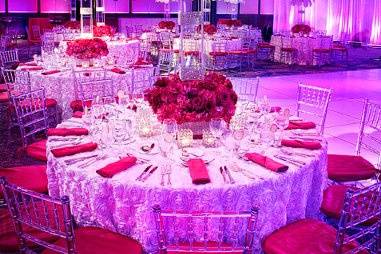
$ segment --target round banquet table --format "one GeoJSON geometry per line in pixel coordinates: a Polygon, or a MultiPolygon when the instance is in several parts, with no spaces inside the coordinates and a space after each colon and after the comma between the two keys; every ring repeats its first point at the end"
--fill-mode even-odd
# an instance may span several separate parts
{"type": "MultiPolygon", "coordinates": [[[[47,69],[34,71],[29,71],[30,75],[31,87],[32,90],[40,88],[44,88],[45,90],[46,97],[48,97],[56,99],[58,104],[62,110],[62,115],[63,119],[67,119],[71,117],[72,113],[72,109],[70,107],[70,103],[77,98],[75,92],[75,86],[74,77],[73,73],[71,69],[66,68],[61,70],[60,72],[48,75],[41,74],[47,69]]],[[[125,91],[130,91],[131,86],[132,82],[132,73],[133,69],[124,69],[126,73],[124,74],[115,73],[111,71],[112,67],[106,67],[108,77],[112,79],[113,83],[114,91],[122,90],[125,91]]],[[[140,72],[144,73],[148,71],[153,74],[153,67],[146,67],[144,68],[138,68],[133,70],[136,72],[140,72]]],[[[24,66],[20,66],[18,69],[19,70],[24,68],[29,69],[24,66]]],[[[85,68],[91,72],[92,68],[85,68]]],[[[76,68],[77,70],[81,70],[83,68],[76,68]]]]}
{"type": "Polygon", "coordinates": [[[287,39],[291,41],[291,47],[296,48],[298,53],[297,54],[297,64],[302,65],[311,65],[316,64],[313,60],[313,49],[318,48],[330,49],[332,46],[333,40],[331,36],[327,36],[307,37],[299,36],[293,37],[281,35],[273,35],[271,38],[271,44],[275,46],[274,60],[281,63],[281,58],[282,38],[287,37],[287,39]]]}
{"type": "MultiPolygon", "coordinates": [[[[161,177],[160,166],[169,162],[160,153],[144,156],[140,150],[141,145],[150,145],[156,138],[141,138],[135,136],[136,141],[125,145],[115,144],[105,152],[106,157],[84,168],[79,167],[78,164],[67,164],[65,160],[99,153],[98,150],[67,157],[57,158],[50,151],[52,147],[61,146],[60,142],[49,137],[47,144],[48,155],[47,170],[49,194],[55,198],[66,194],[70,199],[72,212],[77,222],[81,225],[94,225],[106,228],[132,237],[140,241],[148,252],[157,249],[155,225],[152,211],[152,207],[158,203],[163,210],[191,211],[236,212],[249,210],[253,206],[259,207],[259,211],[257,231],[259,236],[256,248],[261,249],[259,239],[288,223],[306,217],[317,217],[322,198],[322,193],[326,183],[327,144],[322,141],[322,149],[315,151],[296,149],[315,156],[304,158],[305,166],[296,166],[281,161],[277,161],[289,166],[288,172],[276,173],[251,162],[236,158],[238,165],[250,171],[255,175],[254,179],[246,177],[239,172],[231,172],[236,184],[225,184],[218,168],[224,165],[230,165],[232,158],[223,146],[215,148],[205,148],[210,157],[216,158],[207,165],[211,183],[202,185],[193,185],[188,170],[178,159],[182,152],[178,149],[174,149],[169,157],[172,164],[171,185],[161,186],[160,181],[161,177]],[[119,160],[120,153],[135,155],[138,159],[142,158],[149,159],[148,163],[138,164],[110,178],[104,178],[96,173],[97,169],[119,160]],[[152,174],[145,183],[135,180],[143,171],[150,164],[159,166],[159,170],[152,174]]],[[[82,119],[73,118],[59,125],[63,127],[84,126],[82,119]]],[[[276,153],[278,148],[271,148],[267,152],[268,157],[276,153]]],[[[84,137],[83,143],[90,142],[93,138],[89,135],[84,137]]],[[[180,228],[178,232],[183,232],[187,228],[180,228]]]]}
{"type": "MultiPolygon", "coordinates": [[[[106,42],[109,52],[108,57],[113,57],[115,60],[116,64],[120,65],[125,66],[133,64],[137,61],[139,57],[140,45],[140,40],[131,39],[130,40],[126,40],[106,41],[106,42]]],[[[65,51],[66,51],[68,41],[61,41],[60,43],[60,47],[65,51]]]]}

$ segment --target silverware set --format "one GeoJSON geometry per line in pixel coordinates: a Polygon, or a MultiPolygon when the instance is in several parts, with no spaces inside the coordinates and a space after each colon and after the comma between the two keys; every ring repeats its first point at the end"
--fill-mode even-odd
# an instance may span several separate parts
{"type": "Polygon", "coordinates": [[[220,169],[220,172],[223,177],[224,181],[224,183],[235,184],[235,181],[232,176],[230,172],[226,166],[222,166],[218,169],[220,169]]]}
{"type": "Polygon", "coordinates": [[[64,160],[65,163],[71,165],[75,164],[79,162],[93,158],[98,156],[98,154],[94,154],[92,155],[86,156],[74,158],[64,160]]]}
{"type": "Polygon", "coordinates": [[[145,182],[158,168],[158,166],[149,165],[149,166],[145,168],[143,172],[135,179],[138,181],[145,182]]]}
{"type": "Polygon", "coordinates": [[[274,157],[285,162],[287,162],[296,166],[304,166],[305,164],[305,162],[292,158],[284,156],[277,154],[275,155],[274,156],[274,157]]]}
{"type": "Polygon", "coordinates": [[[83,169],[99,161],[107,158],[107,155],[103,155],[99,156],[98,154],[98,156],[91,158],[85,161],[85,162],[78,165],[79,168],[83,169]]]}

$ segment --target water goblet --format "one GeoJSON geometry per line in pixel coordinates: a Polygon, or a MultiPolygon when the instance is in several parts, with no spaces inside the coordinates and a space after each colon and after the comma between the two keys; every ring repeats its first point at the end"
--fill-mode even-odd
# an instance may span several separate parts
{"type": "Polygon", "coordinates": [[[218,140],[220,139],[223,133],[223,120],[220,118],[214,118],[210,120],[209,124],[209,128],[214,137],[218,140]]]}
{"type": "Polygon", "coordinates": [[[165,119],[163,122],[163,129],[162,133],[164,134],[168,134],[165,136],[168,136],[167,139],[170,137],[174,140],[176,137],[176,135],[178,130],[178,126],[175,120],[173,119],[165,119]]]}

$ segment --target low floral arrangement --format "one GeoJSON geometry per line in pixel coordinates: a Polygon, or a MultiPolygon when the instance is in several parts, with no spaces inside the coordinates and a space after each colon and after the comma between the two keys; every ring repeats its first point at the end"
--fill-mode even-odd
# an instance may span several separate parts
{"type": "Polygon", "coordinates": [[[68,42],[66,53],[69,56],[73,56],[79,59],[83,60],[87,60],[103,56],[107,56],[109,52],[107,46],[106,42],[99,38],[95,38],[91,39],[79,39],[72,41],[68,42]]]}
{"type": "Polygon", "coordinates": [[[173,30],[174,29],[176,25],[175,22],[171,21],[160,21],[158,25],[158,26],[160,29],[164,29],[173,30]]]}
{"type": "Polygon", "coordinates": [[[93,33],[94,37],[98,37],[107,36],[112,37],[115,33],[114,29],[112,27],[107,25],[102,25],[104,26],[95,26],[93,29],[93,33]]]}
{"type": "Polygon", "coordinates": [[[241,27],[243,25],[241,21],[240,20],[224,19],[219,19],[218,22],[218,24],[223,25],[230,27],[241,27]]]}
{"type": "Polygon", "coordinates": [[[231,81],[221,74],[215,73],[208,73],[203,80],[181,81],[178,75],[174,75],[157,80],[153,87],[149,89],[145,92],[145,97],[160,121],[167,119],[174,119],[180,124],[191,122],[207,122],[214,118],[221,118],[229,123],[235,112],[238,97],[233,88],[231,81]]]}
{"type": "Polygon", "coordinates": [[[311,31],[311,27],[309,25],[303,24],[298,24],[294,25],[291,29],[291,32],[294,34],[300,33],[308,35],[311,31]]]}
{"type": "MultiPolygon", "coordinates": [[[[204,25],[204,32],[209,35],[214,35],[217,31],[216,27],[212,24],[208,24],[204,25]]],[[[197,29],[198,32],[201,32],[201,27],[200,25],[197,29]]]]}
{"type": "Polygon", "coordinates": [[[79,21],[75,21],[69,20],[71,21],[67,21],[64,25],[65,28],[72,29],[80,29],[80,23],[79,21]]]}

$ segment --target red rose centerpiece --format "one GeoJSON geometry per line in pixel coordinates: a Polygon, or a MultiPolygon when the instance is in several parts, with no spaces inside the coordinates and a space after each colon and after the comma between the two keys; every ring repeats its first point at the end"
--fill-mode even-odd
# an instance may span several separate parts
{"type": "Polygon", "coordinates": [[[64,25],[65,28],[79,30],[80,28],[80,23],[79,21],[75,21],[69,20],[71,21],[67,21],[64,25]]]}
{"type": "Polygon", "coordinates": [[[159,28],[162,29],[173,30],[176,25],[175,22],[171,21],[160,21],[158,25],[159,28]]]}
{"type": "Polygon", "coordinates": [[[68,56],[72,56],[78,59],[84,60],[88,60],[96,58],[103,56],[107,56],[109,52],[108,49],[106,42],[99,38],[94,38],[92,39],[79,39],[72,41],[68,42],[66,53],[68,56]]]}
{"type": "Polygon", "coordinates": [[[203,80],[181,81],[178,75],[174,75],[157,80],[153,87],[145,92],[145,97],[160,121],[167,119],[174,119],[180,124],[195,122],[207,122],[214,118],[221,118],[229,123],[235,112],[238,97],[233,89],[231,81],[221,74],[215,73],[208,73],[203,80]]]}
{"type": "Polygon", "coordinates": [[[303,24],[297,24],[295,25],[291,28],[291,32],[294,34],[301,33],[299,34],[308,35],[311,31],[311,27],[309,25],[303,24]]]}
{"type": "Polygon", "coordinates": [[[228,27],[240,27],[242,26],[242,22],[240,20],[224,19],[219,19],[218,22],[218,24],[227,26],[228,27]]]}
{"type": "MultiPolygon", "coordinates": [[[[208,24],[204,25],[204,32],[209,35],[214,35],[217,31],[216,27],[212,24],[208,24]]],[[[201,32],[201,27],[200,25],[197,29],[198,32],[201,32]]]]}
{"type": "Polygon", "coordinates": [[[113,28],[112,27],[107,25],[102,25],[104,26],[95,26],[93,29],[93,33],[94,37],[99,37],[106,36],[110,37],[114,36],[115,32],[113,28]]]}

